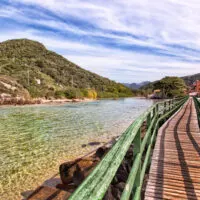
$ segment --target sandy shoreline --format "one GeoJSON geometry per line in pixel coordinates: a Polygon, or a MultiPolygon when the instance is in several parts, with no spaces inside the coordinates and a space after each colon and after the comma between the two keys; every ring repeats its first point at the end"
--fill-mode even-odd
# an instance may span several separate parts
{"type": "Polygon", "coordinates": [[[91,99],[85,98],[83,99],[55,99],[51,100],[43,99],[31,100],[27,102],[27,101],[22,102],[18,103],[11,103],[1,104],[0,102],[0,107],[8,107],[25,106],[31,106],[29,105],[33,106],[36,105],[34,106],[45,105],[62,105],[66,103],[73,103],[88,102],[92,102],[98,100],[96,99],[91,99]]]}
{"type": "MultiPolygon", "coordinates": [[[[87,102],[91,102],[101,100],[110,100],[108,99],[117,100],[121,98],[113,99],[115,98],[91,99],[87,98],[79,99],[69,99],[65,98],[67,99],[34,99],[30,100],[20,99],[17,101],[13,101],[13,99],[8,100],[1,100],[0,98],[0,108],[3,107],[10,107],[21,106],[25,106],[32,105],[30,106],[49,105],[62,105],[66,103],[76,103],[87,102]],[[3,102],[5,101],[5,103],[3,102]]],[[[145,99],[147,99],[144,97],[125,97],[128,98],[145,99]]]]}
{"type": "Polygon", "coordinates": [[[72,103],[85,102],[91,102],[97,100],[95,99],[91,99],[85,98],[83,99],[61,99],[49,100],[45,100],[45,99],[41,101],[41,104],[60,104],[67,103],[71,103],[74,102],[72,103]]]}

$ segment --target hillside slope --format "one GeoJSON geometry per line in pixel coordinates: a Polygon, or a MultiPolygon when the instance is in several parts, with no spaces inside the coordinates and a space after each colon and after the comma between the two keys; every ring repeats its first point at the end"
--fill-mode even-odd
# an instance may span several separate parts
{"type": "Polygon", "coordinates": [[[10,79],[13,79],[26,90],[28,90],[32,97],[48,97],[46,98],[55,97],[64,97],[71,98],[95,95],[97,92],[98,97],[117,97],[128,96],[132,95],[131,91],[123,85],[102,77],[96,74],[83,69],[71,62],[65,58],[53,52],[46,49],[45,46],[38,42],[26,39],[19,39],[15,40],[10,40],[0,43],[0,77],[3,76],[10,77],[10,79]],[[91,94],[91,90],[94,94],[91,94]]]}
{"type": "Polygon", "coordinates": [[[25,89],[24,88],[24,87],[16,82],[15,79],[14,79],[10,77],[1,75],[0,78],[0,97],[4,98],[7,97],[14,97],[18,96],[23,98],[26,99],[30,99],[30,97],[29,92],[25,89]]]}
{"type": "Polygon", "coordinates": [[[188,76],[180,77],[185,81],[186,85],[191,86],[196,80],[200,80],[200,73],[199,73],[192,75],[188,76]]]}

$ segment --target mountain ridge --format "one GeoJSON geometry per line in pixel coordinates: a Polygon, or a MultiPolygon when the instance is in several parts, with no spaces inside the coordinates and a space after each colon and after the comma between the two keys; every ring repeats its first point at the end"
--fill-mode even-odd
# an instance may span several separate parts
{"type": "Polygon", "coordinates": [[[133,89],[138,89],[143,86],[148,84],[149,83],[151,82],[149,81],[142,81],[144,82],[136,83],[123,83],[123,85],[128,86],[126,87],[130,87],[128,88],[135,90],[133,89]]]}

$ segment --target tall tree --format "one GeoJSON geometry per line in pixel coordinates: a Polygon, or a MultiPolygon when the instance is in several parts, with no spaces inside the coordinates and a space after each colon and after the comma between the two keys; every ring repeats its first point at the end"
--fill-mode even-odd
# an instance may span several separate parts
{"type": "Polygon", "coordinates": [[[162,97],[165,98],[169,98],[182,96],[184,95],[184,91],[186,88],[185,82],[180,78],[178,77],[166,77],[158,81],[154,84],[154,89],[160,89],[162,94],[162,97]]]}

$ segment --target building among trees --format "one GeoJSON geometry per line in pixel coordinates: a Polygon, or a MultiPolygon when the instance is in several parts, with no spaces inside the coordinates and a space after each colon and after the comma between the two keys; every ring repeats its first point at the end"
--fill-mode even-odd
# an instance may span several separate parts
{"type": "Polygon", "coordinates": [[[200,80],[196,80],[193,84],[190,90],[190,96],[200,96],[200,80]]]}

